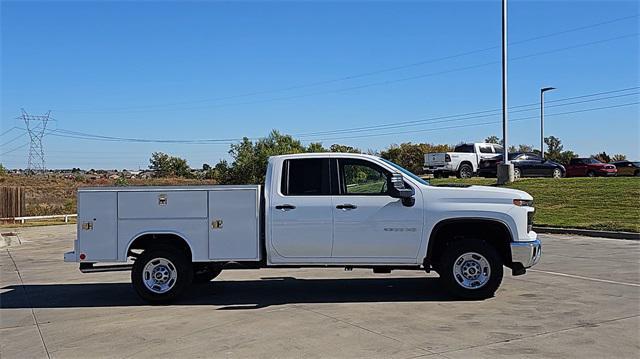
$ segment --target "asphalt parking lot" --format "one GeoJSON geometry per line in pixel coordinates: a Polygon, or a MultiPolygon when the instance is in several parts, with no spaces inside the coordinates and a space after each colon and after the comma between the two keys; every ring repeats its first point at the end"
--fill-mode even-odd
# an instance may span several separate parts
{"type": "Polygon", "coordinates": [[[637,358],[640,354],[640,242],[580,237],[541,235],[544,247],[542,261],[535,269],[520,277],[506,276],[495,298],[483,301],[458,301],[448,297],[438,286],[436,276],[413,271],[395,271],[391,274],[374,274],[367,270],[312,269],[246,270],[228,271],[209,284],[196,286],[178,303],[168,306],[148,306],[140,301],[129,285],[129,272],[82,274],[74,264],[62,263],[63,252],[72,249],[75,225],[20,229],[21,245],[3,248],[0,255],[0,358],[137,357],[233,357],[298,358],[302,357],[349,358],[493,358],[497,357],[594,358],[637,358]]]}

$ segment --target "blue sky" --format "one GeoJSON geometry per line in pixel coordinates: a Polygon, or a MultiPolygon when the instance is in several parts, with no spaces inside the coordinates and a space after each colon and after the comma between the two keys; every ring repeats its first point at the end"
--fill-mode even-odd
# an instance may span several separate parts
{"type": "MultiPolygon", "coordinates": [[[[7,168],[26,167],[28,138],[21,131],[20,108],[37,115],[51,110],[54,118],[44,142],[49,168],[145,168],[152,151],[162,151],[187,158],[193,168],[227,158],[228,144],[190,144],[99,141],[56,136],[72,131],[101,136],[153,139],[229,139],[265,136],[272,128],[295,135],[434,118],[500,108],[500,0],[491,1],[335,2],[14,2],[2,1],[2,72],[0,160],[7,168]]],[[[509,105],[516,106],[538,102],[540,87],[553,86],[559,89],[546,95],[547,101],[639,87],[639,7],[637,1],[510,1],[509,9],[509,90],[509,105]]],[[[546,133],[561,138],[566,148],[585,156],[601,151],[640,158],[638,104],[638,88],[601,95],[551,103],[547,110],[546,133]]],[[[376,151],[400,142],[458,143],[462,141],[480,141],[489,135],[502,133],[497,111],[493,116],[463,120],[453,117],[401,127],[307,136],[305,140],[321,140],[325,146],[338,142],[376,151]]],[[[534,118],[511,123],[511,142],[535,145],[539,142],[539,121],[534,118]]],[[[523,107],[509,116],[514,119],[538,116],[537,107],[523,107]]]]}

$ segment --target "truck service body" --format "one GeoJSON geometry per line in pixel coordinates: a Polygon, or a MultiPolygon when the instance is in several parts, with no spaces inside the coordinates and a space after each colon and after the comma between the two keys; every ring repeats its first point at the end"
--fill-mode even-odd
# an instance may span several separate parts
{"type": "Polygon", "coordinates": [[[80,269],[85,272],[132,269],[132,282],[139,295],[152,303],[173,300],[193,281],[209,281],[223,270],[239,268],[327,266],[371,268],[377,273],[398,269],[420,269],[437,271],[446,287],[455,295],[468,298],[485,298],[492,295],[501,283],[503,266],[511,268],[514,275],[523,274],[541,258],[541,243],[531,229],[534,210],[532,197],[523,191],[483,186],[451,187],[433,186],[399,166],[378,157],[359,154],[319,153],[276,156],[269,158],[264,185],[229,185],[174,187],[112,187],[82,188],[78,190],[78,232],[73,251],[64,254],[65,262],[80,262],[80,269]]]}

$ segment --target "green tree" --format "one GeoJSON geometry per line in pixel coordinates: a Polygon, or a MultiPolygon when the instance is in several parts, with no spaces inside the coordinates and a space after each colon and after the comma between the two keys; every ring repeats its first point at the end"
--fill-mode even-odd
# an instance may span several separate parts
{"type": "Polygon", "coordinates": [[[611,156],[611,160],[612,162],[623,161],[627,159],[627,156],[623,154],[613,154],[615,155],[611,156]]]}
{"type": "Polygon", "coordinates": [[[189,177],[191,174],[190,169],[186,160],[178,157],[169,156],[168,154],[160,152],[155,152],[151,155],[149,168],[155,171],[155,176],[158,177],[177,176],[182,177],[189,177]]]}
{"type": "Polygon", "coordinates": [[[550,156],[559,156],[563,149],[563,146],[560,139],[554,136],[544,137],[544,142],[547,146],[547,150],[546,153],[550,156]]]}
{"type": "Polygon", "coordinates": [[[398,164],[414,173],[419,174],[423,173],[424,157],[425,153],[442,152],[446,152],[451,150],[450,145],[436,145],[424,143],[417,144],[409,143],[403,143],[399,145],[392,145],[379,153],[381,157],[398,164]]]}
{"type": "Polygon", "coordinates": [[[306,152],[312,153],[316,153],[327,152],[327,149],[323,147],[323,145],[319,142],[315,142],[309,144],[306,149],[306,152]]]}
{"type": "Polygon", "coordinates": [[[0,176],[6,175],[7,174],[7,170],[5,166],[4,168],[4,165],[0,163],[0,176]]]}
{"type": "Polygon", "coordinates": [[[178,157],[170,157],[170,167],[172,176],[185,177],[190,177],[191,175],[190,168],[186,160],[178,157]]]}
{"type": "Polygon", "coordinates": [[[498,144],[502,144],[503,142],[500,138],[494,135],[487,137],[484,142],[487,143],[498,144]]]}
{"type": "Polygon", "coordinates": [[[229,153],[233,159],[229,173],[224,183],[239,184],[259,184],[264,183],[268,158],[271,156],[306,152],[305,148],[300,141],[295,139],[289,135],[284,135],[274,130],[265,138],[261,138],[254,143],[246,137],[241,142],[236,144],[232,144],[229,153]]]}
{"type": "Polygon", "coordinates": [[[603,152],[590,156],[604,163],[608,163],[611,162],[611,158],[607,153],[603,151],[603,152]]]}
{"type": "Polygon", "coordinates": [[[330,152],[349,153],[361,153],[363,152],[359,149],[351,146],[338,144],[332,144],[330,147],[330,152]]]}
{"type": "Polygon", "coordinates": [[[160,152],[153,152],[150,159],[150,163],[149,168],[155,172],[155,177],[165,177],[171,174],[170,160],[170,156],[168,154],[160,152]]]}
{"type": "Polygon", "coordinates": [[[578,156],[572,151],[563,151],[564,148],[560,139],[554,136],[550,136],[543,139],[547,147],[545,154],[545,158],[550,160],[556,162],[566,165],[570,162],[571,159],[578,156]]]}
{"type": "Polygon", "coordinates": [[[203,163],[202,168],[202,170],[206,172],[210,170],[211,168],[211,166],[209,164],[205,163],[203,163]]]}

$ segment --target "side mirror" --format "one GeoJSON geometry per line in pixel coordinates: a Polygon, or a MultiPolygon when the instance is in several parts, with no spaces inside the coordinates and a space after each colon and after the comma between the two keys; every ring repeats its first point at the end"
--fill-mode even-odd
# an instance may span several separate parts
{"type": "Polygon", "coordinates": [[[404,182],[402,174],[398,173],[394,173],[389,177],[388,182],[388,193],[391,197],[396,198],[400,198],[404,206],[412,207],[415,203],[414,192],[412,188],[406,188],[404,182]]]}

